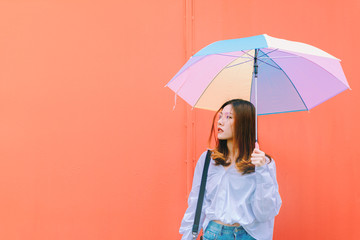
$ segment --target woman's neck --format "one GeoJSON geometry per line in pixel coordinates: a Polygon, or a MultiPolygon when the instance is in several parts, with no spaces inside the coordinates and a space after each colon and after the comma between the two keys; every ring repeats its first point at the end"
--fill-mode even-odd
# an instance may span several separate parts
{"type": "Polygon", "coordinates": [[[235,157],[236,153],[233,152],[233,141],[232,139],[228,139],[227,142],[227,146],[229,153],[228,157],[231,161],[231,162],[235,161],[235,157]]]}

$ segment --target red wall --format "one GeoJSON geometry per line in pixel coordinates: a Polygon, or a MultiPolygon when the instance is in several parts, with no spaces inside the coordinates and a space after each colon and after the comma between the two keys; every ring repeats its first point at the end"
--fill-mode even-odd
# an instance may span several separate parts
{"type": "Polygon", "coordinates": [[[305,239],[360,239],[360,233],[357,229],[360,213],[359,163],[357,159],[360,153],[356,143],[360,130],[357,124],[360,120],[358,84],[355,77],[360,75],[358,64],[360,34],[358,30],[360,3],[354,0],[336,1],[286,1],[282,0],[266,1],[165,0],[151,1],[54,1],[0,1],[0,239],[8,240],[143,239],[179,239],[178,229],[184,212],[194,164],[206,147],[212,113],[200,110],[192,110],[179,98],[173,111],[174,95],[170,90],[163,87],[194,52],[216,40],[244,37],[266,33],[271,36],[308,43],[318,47],[341,59],[346,76],[353,90],[344,92],[306,113],[292,113],[259,117],[260,148],[274,157],[277,163],[278,179],[283,206],[276,220],[274,239],[290,240],[305,239]]]}

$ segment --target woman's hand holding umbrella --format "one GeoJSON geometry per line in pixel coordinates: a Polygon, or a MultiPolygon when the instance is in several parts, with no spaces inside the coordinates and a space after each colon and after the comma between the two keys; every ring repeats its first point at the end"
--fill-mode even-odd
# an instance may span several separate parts
{"type": "Polygon", "coordinates": [[[266,162],[265,153],[262,151],[257,147],[256,147],[251,155],[251,163],[258,167],[259,167],[263,166],[266,162]]]}

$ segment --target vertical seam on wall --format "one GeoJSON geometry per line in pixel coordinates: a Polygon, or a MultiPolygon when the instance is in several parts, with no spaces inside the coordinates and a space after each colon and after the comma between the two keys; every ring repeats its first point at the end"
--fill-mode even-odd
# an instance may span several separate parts
{"type": "MultiPolygon", "coordinates": [[[[194,173],[195,159],[195,113],[190,106],[186,105],[186,129],[187,133],[186,142],[186,182],[187,196],[191,190],[193,173],[194,173]]],[[[194,0],[185,0],[185,54],[186,62],[193,54],[194,32],[194,0]]]]}

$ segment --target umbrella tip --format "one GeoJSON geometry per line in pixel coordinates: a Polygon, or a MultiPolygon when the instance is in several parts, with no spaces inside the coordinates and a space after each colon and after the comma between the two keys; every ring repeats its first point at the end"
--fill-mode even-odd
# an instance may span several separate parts
{"type": "Polygon", "coordinates": [[[175,93],[174,103],[173,110],[174,111],[176,106],[177,100],[177,94],[175,93]]]}

